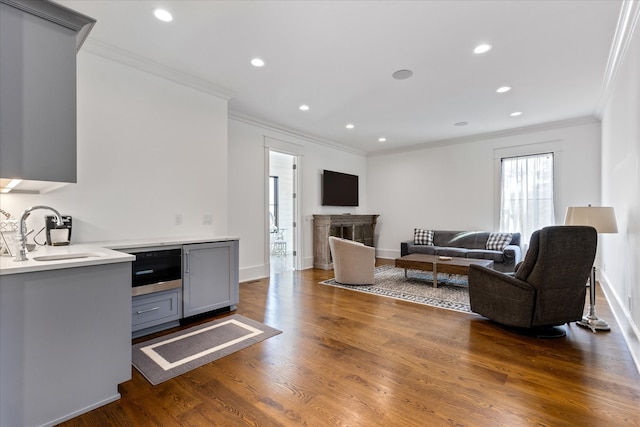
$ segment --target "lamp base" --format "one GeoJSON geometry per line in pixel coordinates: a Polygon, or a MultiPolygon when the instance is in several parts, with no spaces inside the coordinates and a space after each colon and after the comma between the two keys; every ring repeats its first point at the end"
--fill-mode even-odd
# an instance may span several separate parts
{"type": "Polygon", "coordinates": [[[591,329],[594,334],[597,330],[606,331],[610,331],[610,326],[605,320],[599,319],[595,316],[589,315],[585,315],[581,321],[576,322],[577,325],[591,329]]]}
{"type": "Polygon", "coordinates": [[[582,327],[590,328],[594,334],[597,330],[606,331],[610,330],[609,324],[605,321],[597,317],[595,305],[596,293],[595,289],[596,283],[596,267],[592,266],[591,275],[589,281],[589,290],[590,302],[588,315],[583,316],[582,321],[577,321],[576,324],[582,327]]]}

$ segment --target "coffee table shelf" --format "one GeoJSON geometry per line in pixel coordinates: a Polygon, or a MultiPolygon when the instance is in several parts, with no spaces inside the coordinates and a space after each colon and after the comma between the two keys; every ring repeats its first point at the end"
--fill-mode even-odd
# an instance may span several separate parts
{"type": "Polygon", "coordinates": [[[407,270],[410,269],[433,272],[433,285],[436,289],[438,285],[437,280],[437,274],[441,273],[463,275],[468,275],[470,265],[478,265],[489,268],[493,268],[494,261],[490,260],[480,259],[461,258],[453,257],[449,259],[443,259],[439,256],[435,255],[419,254],[411,254],[395,259],[395,265],[396,267],[405,269],[405,277],[407,277],[407,270]]]}

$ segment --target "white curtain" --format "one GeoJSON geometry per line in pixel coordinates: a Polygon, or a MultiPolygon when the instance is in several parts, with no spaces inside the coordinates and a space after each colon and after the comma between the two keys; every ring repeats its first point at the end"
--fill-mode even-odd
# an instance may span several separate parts
{"type": "Polygon", "coordinates": [[[543,227],[555,224],[554,215],[553,190],[553,153],[547,153],[527,156],[505,158],[501,159],[501,196],[500,231],[509,232],[520,232],[522,237],[521,243],[526,247],[533,232],[543,227]]]}

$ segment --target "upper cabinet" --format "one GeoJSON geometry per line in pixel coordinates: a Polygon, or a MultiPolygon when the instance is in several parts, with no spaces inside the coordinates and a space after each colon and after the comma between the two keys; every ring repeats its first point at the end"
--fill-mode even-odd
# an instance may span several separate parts
{"type": "Polygon", "coordinates": [[[0,0],[0,177],[2,182],[12,179],[69,183],[77,182],[76,147],[76,53],[96,21],[57,4],[39,0],[0,0]]]}

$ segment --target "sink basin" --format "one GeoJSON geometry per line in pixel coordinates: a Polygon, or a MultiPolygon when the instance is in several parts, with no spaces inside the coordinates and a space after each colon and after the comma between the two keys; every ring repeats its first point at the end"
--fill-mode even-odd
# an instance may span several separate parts
{"type": "Polygon", "coordinates": [[[50,255],[35,256],[31,258],[35,261],[56,261],[65,260],[80,259],[94,257],[102,257],[106,255],[99,252],[83,252],[81,253],[70,253],[50,255]]]}

